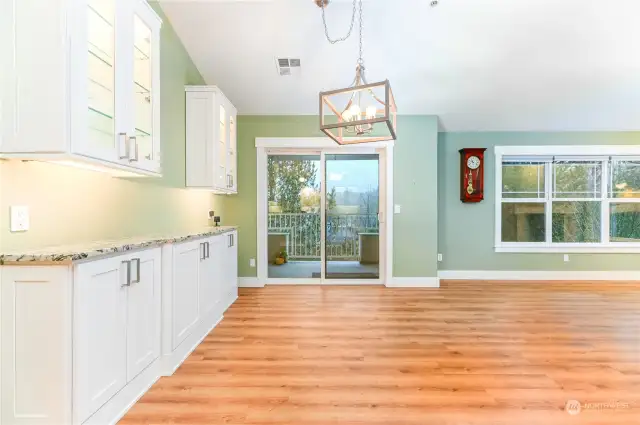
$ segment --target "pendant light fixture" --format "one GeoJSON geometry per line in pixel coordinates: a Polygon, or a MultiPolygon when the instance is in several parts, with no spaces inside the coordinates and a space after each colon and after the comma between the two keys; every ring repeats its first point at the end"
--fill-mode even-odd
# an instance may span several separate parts
{"type": "Polygon", "coordinates": [[[320,92],[319,100],[320,130],[340,145],[396,140],[397,109],[390,85],[388,80],[370,84],[366,81],[363,54],[363,27],[362,0],[353,0],[353,13],[350,27],[346,36],[334,40],[329,37],[325,14],[325,7],[329,4],[329,0],[314,0],[321,9],[326,38],[332,44],[344,41],[349,38],[353,29],[356,13],[356,4],[359,8],[359,56],[357,62],[355,78],[349,87],[342,89],[320,92]]]}

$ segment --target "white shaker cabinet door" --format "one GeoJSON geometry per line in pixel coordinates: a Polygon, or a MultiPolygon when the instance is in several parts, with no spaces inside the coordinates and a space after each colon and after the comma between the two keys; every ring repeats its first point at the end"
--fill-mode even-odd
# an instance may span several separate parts
{"type": "Polygon", "coordinates": [[[204,248],[203,241],[197,241],[178,244],[174,247],[174,265],[173,286],[172,290],[173,294],[173,330],[172,335],[173,349],[177,348],[184,339],[191,333],[193,329],[198,323],[200,317],[199,312],[199,282],[200,264],[203,260],[204,254],[204,248]]]}
{"type": "Polygon", "coordinates": [[[76,267],[74,277],[74,392],[74,412],[78,423],[83,422],[126,385],[127,379],[126,350],[127,336],[126,321],[127,289],[127,265],[125,257],[115,257],[81,264],[76,267]]]}
{"type": "Polygon", "coordinates": [[[210,238],[205,241],[205,254],[200,266],[199,285],[199,305],[201,318],[207,317],[218,302],[218,298],[215,290],[216,280],[215,272],[216,260],[216,238],[210,238]]]}
{"type": "Polygon", "coordinates": [[[128,289],[127,314],[127,378],[129,382],[152,363],[160,355],[160,333],[161,313],[160,309],[161,255],[160,248],[130,254],[132,282],[128,289]]]}

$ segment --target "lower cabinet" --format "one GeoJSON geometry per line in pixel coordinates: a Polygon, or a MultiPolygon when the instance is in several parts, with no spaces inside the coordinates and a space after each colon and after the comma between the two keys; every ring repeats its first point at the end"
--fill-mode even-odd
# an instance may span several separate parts
{"type": "Polygon", "coordinates": [[[74,355],[74,403],[77,422],[82,423],[101,407],[160,356],[161,249],[157,248],[127,255],[99,260],[77,265],[74,271],[74,302],[75,310],[73,351],[74,355]]]}
{"type": "Polygon", "coordinates": [[[237,253],[232,233],[130,252],[71,265],[49,266],[0,266],[0,424],[81,425],[115,423],[128,409],[162,375],[170,375],[220,320],[225,310],[237,298],[237,253]]]}
{"type": "Polygon", "coordinates": [[[233,232],[192,241],[163,246],[163,277],[162,287],[163,327],[162,336],[163,374],[171,375],[183,361],[222,318],[223,312],[237,299],[237,259],[231,257],[235,247],[230,243],[233,232]]]}
{"type": "Polygon", "coordinates": [[[200,264],[204,255],[204,250],[203,243],[198,241],[175,244],[172,248],[173,250],[173,272],[171,277],[168,281],[173,283],[172,311],[174,312],[174,319],[172,325],[172,338],[173,342],[172,346],[174,349],[192,332],[193,328],[197,325],[199,317],[199,290],[200,264]]]}

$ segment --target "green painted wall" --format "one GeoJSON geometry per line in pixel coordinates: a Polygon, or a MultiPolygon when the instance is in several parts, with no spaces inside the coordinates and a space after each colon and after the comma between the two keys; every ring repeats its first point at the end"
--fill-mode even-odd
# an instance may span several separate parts
{"type": "MultiPolygon", "coordinates": [[[[394,257],[393,261],[394,277],[435,277],[437,272],[437,146],[437,118],[428,116],[400,116],[398,122],[398,138],[394,150],[394,181],[395,203],[402,205],[402,213],[394,216],[394,257]]],[[[228,220],[240,226],[238,246],[239,250],[239,277],[255,277],[258,269],[249,267],[249,258],[257,258],[257,188],[255,138],[260,137],[320,137],[324,135],[318,130],[318,120],[316,116],[239,116],[238,121],[238,158],[239,162],[238,195],[230,196],[225,200],[224,215],[231,216],[228,220]]]]}
{"type": "Polygon", "coordinates": [[[570,262],[564,263],[563,254],[534,254],[494,253],[495,205],[495,168],[493,147],[513,145],[636,145],[640,143],[640,133],[524,133],[510,132],[488,133],[440,133],[438,139],[439,231],[439,250],[443,255],[443,261],[440,265],[440,270],[564,270],[568,271],[611,270],[640,270],[640,256],[636,254],[570,254],[570,262]],[[488,147],[485,158],[485,200],[478,204],[463,204],[459,199],[459,155],[458,150],[467,147],[488,147]]]}
{"type": "Polygon", "coordinates": [[[217,198],[206,192],[185,190],[185,84],[203,84],[203,80],[167,19],[157,5],[153,5],[164,20],[161,37],[161,138],[163,153],[163,177],[159,179],[117,179],[105,174],[39,162],[0,162],[0,207],[2,211],[0,226],[0,251],[6,252],[24,250],[53,245],[81,243],[100,240],[193,230],[208,224],[206,213],[212,207],[221,208],[223,198],[217,198]],[[10,233],[7,214],[10,205],[26,205],[30,207],[31,229],[24,233],[10,233]]]}

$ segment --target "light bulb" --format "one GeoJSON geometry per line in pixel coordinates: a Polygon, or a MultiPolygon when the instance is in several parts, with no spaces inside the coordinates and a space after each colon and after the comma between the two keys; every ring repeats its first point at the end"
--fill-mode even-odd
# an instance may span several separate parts
{"type": "Polygon", "coordinates": [[[359,105],[355,104],[353,104],[349,109],[352,115],[355,119],[356,120],[360,120],[361,118],[361,111],[359,105]]]}
{"type": "Polygon", "coordinates": [[[376,108],[375,106],[371,105],[366,108],[366,117],[369,119],[375,118],[377,113],[376,108]]]}
{"type": "Polygon", "coordinates": [[[342,113],[342,117],[344,121],[348,122],[351,121],[352,117],[352,112],[348,109],[342,113]]]}

